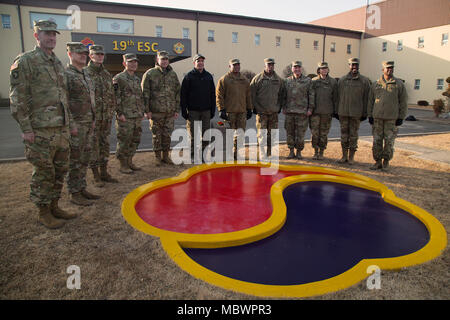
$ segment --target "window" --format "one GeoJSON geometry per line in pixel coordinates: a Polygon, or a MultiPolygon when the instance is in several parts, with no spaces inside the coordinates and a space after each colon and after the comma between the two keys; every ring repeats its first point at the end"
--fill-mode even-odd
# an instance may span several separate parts
{"type": "Polygon", "coordinates": [[[189,28],[183,28],[182,33],[183,40],[184,39],[189,39],[190,37],[190,32],[189,28]]]}
{"type": "Polygon", "coordinates": [[[319,48],[319,41],[315,40],[313,42],[313,46],[314,50],[318,50],[319,48]]]}
{"type": "Polygon", "coordinates": [[[352,47],[351,44],[347,44],[347,54],[351,54],[352,51],[351,48],[352,47]]]}
{"type": "Polygon", "coordinates": [[[398,40],[397,45],[397,51],[402,51],[403,49],[403,42],[402,40],[398,40]]]}
{"type": "Polygon", "coordinates": [[[208,30],[208,40],[209,42],[213,42],[215,41],[214,34],[214,30],[208,30]]]}
{"type": "Polygon", "coordinates": [[[296,48],[300,48],[300,39],[295,39],[295,46],[296,48]]]}
{"type": "Polygon", "coordinates": [[[238,43],[238,32],[232,32],[232,43],[238,43]]]}
{"type": "Polygon", "coordinates": [[[276,47],[280,47],[281,45],[281,37],[280,36],[276,36],[276,47]]]}
{"type": "Polygon", "coordinates": [[[134,22],[133,20],[129,20],[112,18],[99,18],[98,16],[97,21],[97,31],[99,32],[116,33],[120,33],[133,34],[134,32],[134,22]]]}
{"type": "Polygon", "coordinates": [[[255,45],[259,46],[260,44],[260,34],[255,34],[254,37],[254,41],[255,45]]]}
{"type": "Polygon", "coordinates": [[[386,52],[387,50],[387,42],[383,42],[382,45],[382,52],[386,52]]]}
{"type": "Polygon", "coordinates": [[[418,37],[418,48],[423,48],[424,46],[424,37],[422,36],[420,37],[418,37]]]}
{"type": "Polygon", "coordinates": [[[449,34],[447,33],[446,33],[442,34],[441,46],[442,45],[447,45],[448,41],[448,38],[449,34]]]}
{"type": "Polygon", "coordinates": [[[156,36],[157,37],[162,37],[163,35],[163,27],[161,26],[156,26],[155,30],[156,36]]]}
{"type": "Polygon", "coordinates": [[[335,42],[331,42],[330,51],[331,52],[336,52],[336,43],[335,42]]]}
{"type": "Polygon", "coordinates": [[[1,14],[2,25],[3,29],[11,29],[11,22],[10,15],[6,14],[1,14]]]}
{"type": "Polygon", "coordinates": [[[443,90],[444,88],[444,79],[437,79],[437,90],[443,90]]]}
{"type": "Polygon", "coordinates": [[[34,21],[45,20],[49,20],[55,22],[57,25],[57,29],[60,30],[70,30],[67,21],[72,16],[68,15],[60,14],[46,13],[30,12],[30,28],[33,29],[34,27],[34,21]]]}
{"type": "Polygon", "coordinates": [[[414,90],[419,90],[420,88],[420,79],[415,79],[414,84],[414,90]]]}

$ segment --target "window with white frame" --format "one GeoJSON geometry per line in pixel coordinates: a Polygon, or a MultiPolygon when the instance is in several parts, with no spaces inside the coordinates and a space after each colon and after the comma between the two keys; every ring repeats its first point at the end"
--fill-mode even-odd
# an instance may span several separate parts
{"type": "Polygon", "coordinates": [[[189,39],[190,37],[190,32],[189,28],[183,28],[182,31],[182,35],[183,39],[189,39]]]}
{"type": "Polygon", "coordinates": [[[118,33],[133,34],[134,32],[134,22],[135,21],[131,20],[112,18],[105,18],[97,17],[97,31],[99,32],[112,33],[118,33]]]}
{"type": "Polygon", "coordinates": [[[295,39],[295,46],[298,50],[300,48],[301,40],[299,39],[295,39]]]}
{"type": "Polygon", "coordinates": [[[313,43],[313,48],[314,50],[318,50],[319,48],[319,41],[318,40],[314,40],[313,43]]]}
{"type": "Polygon", "coordinates": [[[60,30],[71,30],[70,27],[67,22],[68,20],[71,16],[70,15],[60,14],[47,13],[37,12],[31,12],[29,13],[30,21],[30,28],[33,29],[34,27],[34,21],[45,20],[49,20],[55,22],[57,25],[57,29],[60,30]]]}
{"type": "Polygon", "coordinates": [[[398,40],[397,43],[397,51],[402,51],[403,49],[403,40],[398,40]]]}
{"type": "Polygon", "coordinates": [[[214,42],[215,40],[215,34],[214,30],[208,30],[208,41],[210,42],[214,42]]]}
{"type": "Polygon", "coordinates": [[[448,43],[449,34],[447,33],[443,33],[442,36],[441,45],[447,45],[448,43]]]}
{"type": "Polygon", "coordinates": [[[276,36],[275,43],[276,43],[276,47],[280,47],[281,45],[281,37],[280,36],[276,36]]]}
{"type": "Polygon", "coordinates": [[[232,43],[238,43],[238,32],[232,32],[232,43]]]}
{"type": "Polygon", "coordinates": [[[259,46],[260,45],[260,41],[261,39],[260,34],[255,34],[254,37],[254,41],[255,45],[259,46]]]}
{"type": "Polygon", "coordinates": [[[352,52],[352,45],[351,44],[347,44],[347,54],[351,54],[352,52]]]}
{"type": "Polygon", "coordinates": [[[382,52],[386,52],[387,50],[387,42],[383,42],[382,45],[382,52]]]}
{"type": "Polygon", "coordinates": [[[418,48],[423,48],[424,46],[424,38],[425,37],[421,36],[419,37],[418,38],[418,48]]]}
{"type": "Polygon", "coordinates": [[[444,88],[444,79],[437,79],[437,90],[443,90],[444,88]]]}
{"type": "Polygon", "coordinates": [[[336,52],[336,43],[335,42],[331,42],[330,48],[330,52],[336,52]]]}
{"type": "Polygon", "coordinates": [[[414,84],[414,90],[419,90],[420,88],[420,79],[415,79],[414,84]]]}
{"type": "Polygon", "coordinates": [[[1,14],[2,25],[3,29],[11,29],[11,16],[8,14],[1,14]]]}
{"type": "Polygon", "coordinates": [[[156,25],[155,30],[156,37],[162,37],[163,35],[163,27],[161,26],[157,26],[156,25]]]}

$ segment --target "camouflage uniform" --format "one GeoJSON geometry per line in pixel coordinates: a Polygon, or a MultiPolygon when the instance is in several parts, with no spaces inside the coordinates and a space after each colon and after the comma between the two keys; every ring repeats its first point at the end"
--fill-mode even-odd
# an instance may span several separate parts
{"type": "MultiPolygon", "coordinates": [[[[116,108],[116,104],[111,74],[105,69],[103,65],[97,65],[91,61],[90,61],[86,69],[88,75],[94,84],[95,90],[95,126],[94,133],[93,150],[91,160],[90,167],[94,168],[101,167],[105,168],[107,165],[110,153],[110,147],[109,138],[111,131],[111,126],[113,113],[116,108]]],[[[91,46],[91,53],[93,50],[92,46],[91,46]]]]}
{"type": "Polygon", "coordinates": [[[268,155],[270,155],[271,145],[271,129],[278,129],[278,113],[281,111],[282,101],[285,89],[283,80],[274,71],[272,75],[269,75],[264,71],[255,76],[250,83],[251,94],[253,107],[256,114],[256,125],[258,133],[258,142],[261,146],[263,140],[266,138],[268,150],[268,155]],[[261,130],[266,128],[267,132],[267,137],[263,137],[261,130]]]}
{"type": "Polygon", "coordinates": [[[174,130],[174,116],[178,109],[180,104],[180,84],[177,75],[170,65],[165,70],[158,65],[145,72],[141,83],[144,99],[144,105],[146,113],[151,112],[152,116],[150,122],[150,129],[152,132],[152,138],[153,148],[155,152],[168,152],[170,149],[172,131],[174,130]]]}
{"type": "MultiPolygon", "coordinates": [[[[332,115],[336,113],[338,93],[337,90],[337,81],[328,75],[324,80],[319,76],[312,79],[313,85],[315,92],[315,109],[312,116],[310,118],[310,128],[312,136],[312,146],[315,150],[320,149],[320,153],[323,157],[323,151],[326,149],[328,140],[328,134],[331,127],[332,115]]],[[[329,66],[326,64],[321,64],[318,65],[324,68],[329,66]]]]}
{"type": "Polygon", "coordinates": [[[285,81],[286,93],[285,99],[283,99],[283,111],[286,115],[285,126],[287,137],[287,144],[289,149],[297,149],[298,155],[304,148],[304,139],[306,131],[308,127],[308,117],[307,113],[314,111],[314,91],[311,79],[301,74],[299,78],[297,78],[293,75],[284,80],[285,81]]]}
{"type": "Polygon", "coordinates": [[[119,120],[116,120],[117,137],[117,150],[116,155],[118,159],[125,159],[132,158],[135,154],[140,142],[142,130],[141,124],[144,111],[144,102],[141,87],[140,85],[141,81],[136,75],[131,75],[125,70],[113,78],[115,88],[117,103],[117,117],[124,115],[126,119],[125,123],[119,120]]]}
{"type": "MultiPolygon", "coordinates": [[[[379,163],[383,159],[387,162],[393,158],[394,148],[394,144],[398,131],[398,125],[397,120],[403,120],[407,112],[407,95],[405,87],[403,83],[400,79],[393,77],[387,82],[383,76],[371,86],[368,102],[368,116],[370,121],[373,122],[372,128],[373,136],[373,146],[372,150],[374,160],[379,163]]],[[[394,62],[383,62],[383,67],[389,66],[393,66],[394,62]]]]}
{"type": "Polygon", "coordinates": [[[66,71],[66,75],[68,91],[69,107],[78,128],[78,135],[70,137],[70,166],[68,176],[68,189],[71,194],[80,192],[86,188],[86,173],[89,163],[92,150],[93,132],[92,126],[95,119],[95,111],[94,106],[95,96],[93,84],[87,75],[85,69],[80,71],[72,65],[68,65],[66,71]]]}
{"type": "Polygon", "coordinates": [[[67,92],[63,66],[60,61],[54,54],[48,55],[36,45],[35,49],[18,56],[11,67],[10,78],[10,106],[12,115],[19,125],[22,133],[35,133],[35,139],[34,144],[24,140],[26,158],[33,166],[30,197],[32,202],[39,206],[48,205],[55,199],[59,199],[65,176],[67,172],[69,163],[69,124],[75,128],[68,107],[67,92]]]}

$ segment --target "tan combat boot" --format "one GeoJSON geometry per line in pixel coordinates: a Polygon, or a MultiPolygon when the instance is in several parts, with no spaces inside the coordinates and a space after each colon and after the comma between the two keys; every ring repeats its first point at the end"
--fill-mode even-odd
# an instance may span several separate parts
{"type": "Polygon", "coordinates": [[[77,193],[72,193],[70,197],[70,202],[80,206],[90,206],[93,204],[90,200],[89,202],[85,197],[84,198],[81,192],[75,192],[77,193]]]}
{"type": "Polygon", "coordinates": [[[128,157],[127,161],[128,163],[129,168],[134,171],[138,171],[142,170],[142,169],[134,165],[132,161],[132,157],[128,157]]]}
{"type": "Polygon", "coordinates": [[[102,181],[113,183],[118,183],[118,180],[112,177],[107,171],[107,164],[105,164],[100,166],[100,177],[102,181]]]}
{"type": "Polygon", "coordinates": [[[317,148],[315,148],[315,152],[312,158],[312,159],[317,160],[319,160],[319,149],[317,148]]]}
{"type": "Polygon", "coordinates": [[[72,213],[70,213],[58,207],[58,199],[54,199],[51,203],[50,208],[52,215],[57,218],[62,219],[68,220],[76,218],[79,215],[72,213]]]}
{"type": "Polygon", "coordinates": [[[161,151],[155,151],[155,163],[157,167],[161,166],[163,163],[161,159],[161,151]]]}
{"type": "Polygon", "coordinates": [[[119,158],[120,164],[119,172],[126,174],[130,174],[134,172],[133,171],[128,165],[128,160],[125,158],[121,158],[120,160],[119,158]]]}
{"type": "Polygon", "coordinates": [[[85,198],[89,200],[96,200],[101,198],[101,196],[94,194],[93,194],[89,192],[85,189],[84,188],[81,192],[81,195],[85,198]]]}
{"type": "Polygon", "coordinates": [[[384,169],[388,169],[389,167],[389,161],[388,159],[384,159],[382,164],[382,168],[384,169]]]}
{"type": "Polygon", "coordinates": [[[169,152],[170,151],[167,150],[163,151],[163,157],[162,162],[163,162],[170,165],[174,165],[174,164],[171,160],[169,156],[169,152]]]}
{"type": "Polygon", "coordinates": [[[324,149],[321,148],[319,151],[318,158],[318,160],[323,160],[324,158],[324,149]]]}
{"type": "Polygon", "coordinates": [[[376,160],[375,164],[374,164],[369,168],[372,170],[377,170],[382,168],[382,164],[381,160],[376,160]]]}
{"type": "Polygon", "coordinates": [[[338,163],[346,163],[348,160],[348,152],[349,150],[345,148],[342,148],[342,157],[339,161],[338,159],[338,163]]]}
{"type": "Polygon", "coordinates": [[[66,223],[62,220],[58,219],[53,216],[51,212],[50,205],[38,205],[39,210],[39,214],[38,221],[46,227],[50,229],[54,229],[61,228],[66,223]]]}
{"type": "Polygon", "coordinates": [[[93,173],[94,181],[94,185],[97,187],[104,187],[104,182],[101,180],[100,175],[98,169],[98,167],[93,167],[91,169],[93,173]]]}
{"type": "Polygon", "coordinates": [[[349,153],[348,163],[349,165],[353,165],[355,163],[354,158],[354,157],[356,150],[350,150],[349,153]]]}
{"type": "Polygon", "coordinates": [[[301,154],[301,150],[297,149],[296,158],[300,160],[304,159],[303,158],[301,154]]]}
{"type": "Polygon", "coordinates": [[[292,148],[291,147],[290,152],[287,158],[289,159],[293,159],[297,156],[295,156],[294,148],[292,148]]]}

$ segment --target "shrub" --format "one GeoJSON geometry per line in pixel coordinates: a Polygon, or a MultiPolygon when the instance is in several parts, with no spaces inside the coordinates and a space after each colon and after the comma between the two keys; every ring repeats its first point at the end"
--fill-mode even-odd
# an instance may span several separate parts
{"type": "Polygon", "coordinates": [[[243,70],[242,69],[241,74],[245,77],[250,81],[253,79],[256,74],[253,72],[249,70],[243,70]]]}
{"type": "Polygon", "coordinates": [[[429,106],[429,103],[427,101],[423,100],[419,100],[417,103],[417,105],[422,106],[429,106]]]}
{"type": "Polygon", "coordinates": [[[435,113],[436,117],[444,111],[444,101],[442,99],[438,99],[433,101],[433,109],[435,113]]]}

